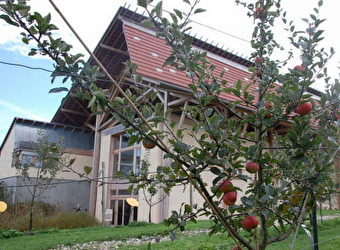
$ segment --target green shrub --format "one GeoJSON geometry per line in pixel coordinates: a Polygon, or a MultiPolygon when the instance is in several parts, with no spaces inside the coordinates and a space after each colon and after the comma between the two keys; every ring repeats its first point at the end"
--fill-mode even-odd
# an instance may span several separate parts
{"type": "Polygon", "coordinates": [[[24,232],[17,231],[19,230],[11,229],[9,230],[1,230],[0,233],[0,238],[6,238],[17,237],[25,235],[22,233],[24,232]]]}

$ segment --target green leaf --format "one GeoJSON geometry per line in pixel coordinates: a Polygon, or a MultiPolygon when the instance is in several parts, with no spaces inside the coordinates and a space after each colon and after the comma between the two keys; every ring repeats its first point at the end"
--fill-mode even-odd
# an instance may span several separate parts
{"type": "Polygon", "coordinates": [[[154,22],[153,24],[152,20],[148,19],[144,19],[146,20],[143,20],[140,24],[145,27],[154,27],[154,22]]]}
{"type": "Polygon", "coordinates": [[[210,170],[213,174],[218,175],[222,172],[221,171],[220,169],[216,167],[212,167],[211,169],[210,167],[210,170]]]}
{"type": "Polygon", "coordinates": [[[19,27],[19,24],[11,19],[8,15],[3,15],[5,14],[1,15],[0,14],[0,18],[6,21],[8,24],[13,25],[17,27],[19,27]]]}
{"type": "Polygon", "coordinates": [[[155,11],[157,17],[161,18],[162,16],[163,7],[161,6],[163,6],[163,2],[161,1],[159,2],[158,2],[153,11],[155,11]]]}
{"type": "Polygon", "coordinates": [[[205,12],[206,10],[202,8],[199,8],[195,10],[194,13],[195,14],[205,12]]]}
{"type": "Polygon", "coordinates": [[[275,188],[271,185],[267,185],[265,188],[265,191],[267,195],[274,196],[276,192],[275,188]]]}
{"type": "Polygon", "coordinates": [[[244,196],[240,198],[242,199],[241,200],[242,204],[243,204],[248,207],[254,207],[254,200],[248,197],[244,196]]]}
{"type": "Polygon", "coordinates": [[[138,6],[140,6],[144,8],[147,8],[148,2],[148,0],[138,0],[137,2],[138,6]]]}
{"type": "Polygon", "coordinates": [[[68,92],[68,88],[64,87],[57,87],[59,88],[54,88],[49,91],[49,93],[58,93],[64,91],[68,92]]]}
{"type": "Polygon", "coordinates": [[[87,173],[87,175],[91,173],[92,171],[92,167],[86,166],[85,165],[83,169],[85,173],[86,175],[87,173]]]}
{"type": "Polygon", "coordinates": [[[75,161],[75,158],[72,158],[69,162],[69,166],[73,165],[75,161]]]}
{"type": "Polygon", "coordinates": [[[183,18],[183,15],[181,11],[177,9],[173,9],[177,16],[181,19],[183,18]]]}

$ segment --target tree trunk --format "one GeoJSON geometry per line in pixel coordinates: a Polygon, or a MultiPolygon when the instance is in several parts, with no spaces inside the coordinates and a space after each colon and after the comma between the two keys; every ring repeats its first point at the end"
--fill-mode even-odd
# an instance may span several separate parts
{"type": "Polygon", "coordinates": [[[152,207],[153,206],[149,205],[149,223],[151,223],[151,211],[152,207]]]}

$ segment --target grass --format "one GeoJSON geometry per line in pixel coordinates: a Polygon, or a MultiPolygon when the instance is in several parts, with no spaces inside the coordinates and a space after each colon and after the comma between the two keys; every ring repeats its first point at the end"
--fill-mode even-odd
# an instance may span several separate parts
{"type": "MultiPolygon", "coordinates": [[[[136,238],[158,234],[170,229],[162,224],[148,225],[137,227],[95,227],[75,229],[61,230],[58,232],[40,235],[42,234],[5,239],[0,239],[0,250],[23,250],[45,250],[54,248],[60,245],[70,246],[79,243],[83,243],[91,241],[98,241],[121,240],[135,237],[136,238]]],[[[175,240],[166,242],[152,243],[150,249],[155,250],[160,249],[175,250],[180,249],[187,250],[209,250],[230,249],[234,244],[230,238],[225,234],[218,234],[210,237],[205,234],[190,236],[178,232],[175,240]]],[[[340,219],[338,218],[319,223],[319,235],[320,249],[325,250],[331,250],[338,249],[340,242],[340,219]]],[[[310,249],[310,245],[309,240],[305,232],[301,230],[296,241],[295,248],[301,250],[306,249],[310,249]]],[[[285,241],[270,245],[267,250],[284,250],[289,249],[289,245],[292,240],[292,236],[285,241]]],[[[200,221],[196,224],[189,224],[187,230],[194,230],[208,228],[210,227],[210,221],[200,221]]],[[[137,246],[123,246],[119,249],[125,250],[144,249],[148,249],[148,245],[146,240],[146,244],[137,246]]]]}
{"type": "MultiPolygon", "coordinates": [[[[217,235],[214,235],[210,237],[206,235],[196,235],[189,238],[181,235],[180,238],[172,242],[171,241],[151,244],[152,250],[175,250],[179,249],[186,250],[219,250],[230,249],[236,244],[225,234],[221,234],[217,235]]],[[[330,250],[339,249],[340,239],[340,219],[331,219],[333,220],[324,221],[322,225],[319,224],[319,249],[326,250],[330,250]]],[[[297,238],[294,249],[304,250],[311,249],[310,241],[305,232],[301,229],[297,238]]],[[[289,238],[282,242],[275,243],[268,246],[266,250],[289,250],[292,239],[292,235],[289,238]]],[[[122,250],[126,250],[147,249],[147,244],[143,245],[137,246],[125,246],[118,248],[122,250]]]]}

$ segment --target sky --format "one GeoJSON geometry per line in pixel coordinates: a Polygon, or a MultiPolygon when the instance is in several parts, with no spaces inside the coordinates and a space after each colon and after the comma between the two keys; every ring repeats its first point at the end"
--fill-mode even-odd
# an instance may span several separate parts
{"type": "MultiPolygon", "coordinates": [[[[26,56],[29,50],[27,46],[20,41],[20,29],[7,25],[1,18],[0,21],[0,146],[5,137],[14,118],[17,117],[40,121],[50,122],[53,117],[66,93],[50,94],[48,93],[51,88],[63,86],[70,87],[69,83],[63,84],[59,81],[51,84],[50,72],[53,68],[53,62],[47,58],[26,56]],[[18,66],[18,64],[28,66],[26,67],[18,66]]],[[[200,0],[198,7],[206,9],[206,12],[198,14],[192,18],[193,30],[190,34],[210,43],[247,58],[251,52],[250,41],[254,23],[252,18],[247,17],[247,11],[244,7],[235,4],[234,0],[200,0]]],[[[95,1],[73,0],[54,0],[55,4],[71,24],[90,49],[94,49],[120,6],[125,6],[132,10],[142,13],[143,9],[137,6],[137,0],[99,0],[95,1]]],[[[338,41],[338,26],[340,19],[337,11],[340,4],[335,1],[325,0],[320,12],[320,17],[327,19],[321,28],[325,30],[324,36],[326,37],[321,46],[326,48],[333,47],[338,54],[331,59],[329,66],[330,76],[338,77],[337,68],[340,61],[340,45],[338,41]]],[[[59,27],[58,35],[68,42],[73,45],[74,54],[80,52],[86,54],[85,51],[62,20],[48,0],[29,0],[33,10],[45,15],[48,13],[52,13],[52,22],[59,27]]],[[[282,6],[287,12],[287,18],[294,21],[298,29],[305,29],[305,25],[300,18],[308,18],[310,13],[313,13],[313,8],[317,6],[318,0],[282,0],[282,6]]],[[[181,0],[163,0],[164,10],[180,9],[186,10],[187,5],[181,0]]],[[[278,37],[276,38],[279,42],[288,46],[287,39],[288,34],[281,30],[284,28],[278,20],[276,26],[278,37]]],[[[312,86],[322,91],[323,84],[312,86]]],[[[298,56],[294,62],[299,63],[298,56]]],[[[286,53],[278,56],[284,57],[286,53]]]]}

